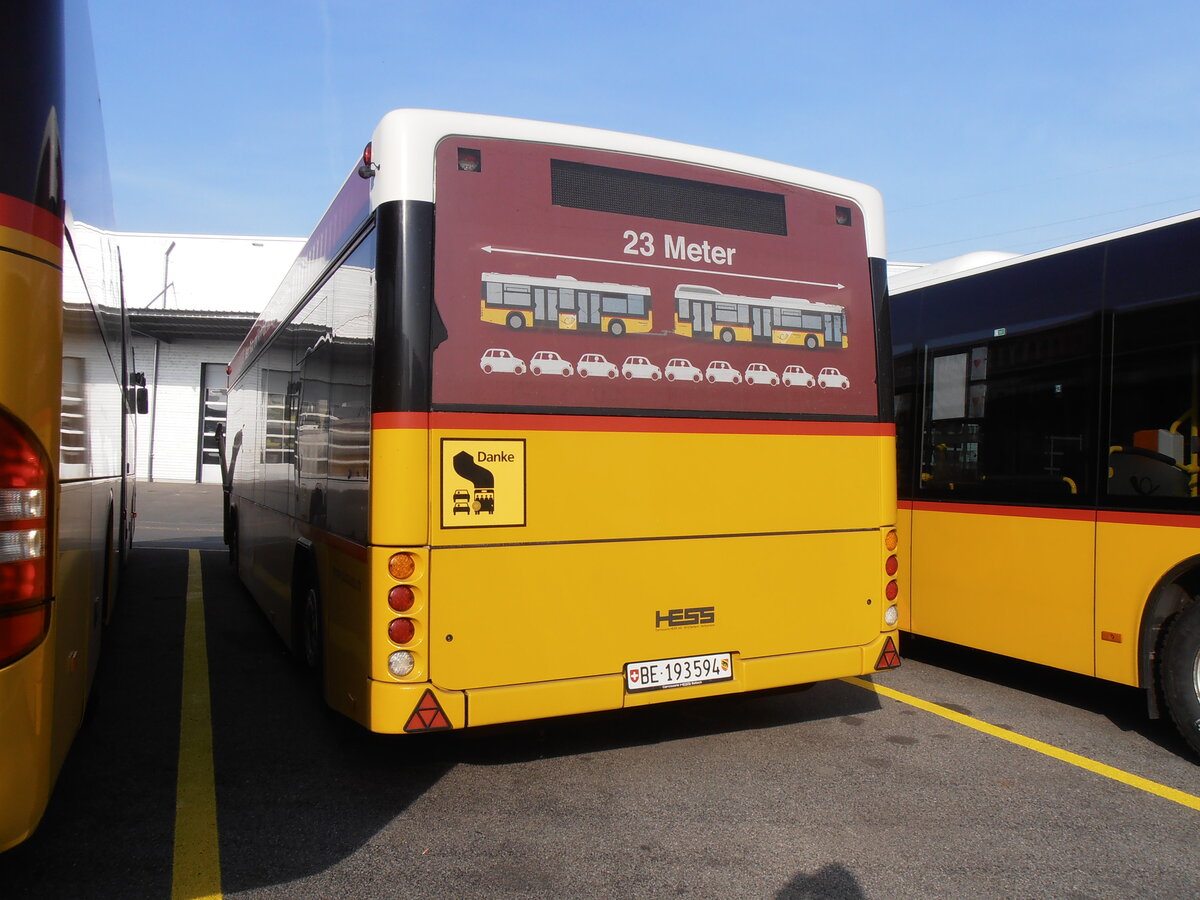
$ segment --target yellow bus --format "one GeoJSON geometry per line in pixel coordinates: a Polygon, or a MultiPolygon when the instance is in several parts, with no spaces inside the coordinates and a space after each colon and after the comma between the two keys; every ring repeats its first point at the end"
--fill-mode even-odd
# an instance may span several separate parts
{"type": "Polygon", "coordinates": [[[618,337],[626,333],[646,333],[652,330],[651,300],[648,288],[610,283],[581,282],[569,276],[545,278],[484,272],[482,279],[481,320],[518,329],[530,327],[603,332],[618,337]]]}
{"type": "Polygon", "coordinates": [[[703,285],[679,284],[675,290],[675,331],[682,336],[731,343],[735,341],[766,342],[815,350],[820,348],[841,349],[848,347],[845,306],[828,303],[817,303],[804,299],[776,295],[766,298],[731,295],[703,285]]]}
{"type": "Polygon", "coordinates": [[[98,659],[103,629],[112,612],[118,573],[132,539],[133,493],[131,396],[122,386],[135,381],[125,354],[129,343],[120,285],[120,260],[114,240],[106,158],[85,3],[26,0],[8,6],[0,41],[8,86],[0,105],[0,331],[5,345],[0,353],[0,852],[26,839],[38,825],[64,759],[81,722],[98,659]]]}
{"type": "Polygon", "coordinates": [[[1200,554],[1200,491],[1197,486],[1200,383],[1200,214],[1190,214],[1040,253],[1005,259],[973,255],[892,278],[902,536],[909,549],[902,571],[902,627],[911,632],[1145,689],[1152,716],[1164,704],[1190,746],[1200,752],[1200,554]]]}
{"type": "MultiPolygon", "coordinates": [[[[383,118],[361,158],[230,366],[227,539],[239,575],[279,633],[313,672],[329,705],[376,732],[411,733],[564,715],[812,682],[896,666],[894,441],[881,201],[874,189],[839,178],[714,150],[591,129],[469,114],[400,109],[383,118]],[[597,329],[500,329],[480,319],[480,283],[487,284],[497,253],[507,259],[505,282],[548,287],[569,263],[576,285],[605,285],[647,298],[653,322],[670,322],[679,273],[705,267],[705,280],[763,290],[782,279],[834,283],[860,336],[839,358],[849,387],[838,391],[798,391],[777,384],[662,375],[699,372],[716,363],[708,349],[669,331],[617,335],[597,329]],[[356,465],[309,465],[339,455],[356,465]],[[701,259],[680,258],[694,244],[701,259]]],[[[716,345],[727,369],[786,368],[795,348],[716,345]]]]}

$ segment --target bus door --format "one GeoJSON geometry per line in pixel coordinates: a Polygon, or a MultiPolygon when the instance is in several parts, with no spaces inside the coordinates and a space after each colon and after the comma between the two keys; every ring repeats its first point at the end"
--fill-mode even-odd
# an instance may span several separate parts
{"type": "Polygon", "coordinates": [[[558,319],[559,307],[558,290],[534,287],[534,325],[541,325],[558,326],[558,319]]]}
{"type": "Polygon", "coordinates": [[[581,327],[586,326],[597,328],[601,326],[600,294],[580,291],[578,295],[578,323],[581,327]]]}
{"type": "Polygon", "coordinates": [[[751,313],[752,335],[754,340],[770,340],[772,336],[772,313],[771,309],[762,307],[751,307],[751,313]]]}
{"type": "Polygon", "coordinates": [[[713,337],[714,303],[705,301],[692,301],[693,329],[693,336],[713,337]]]}
{"type": "Polygon", "coordinates": [[[826,347],[832,344],[840,345],[842,342],[842,316],[838,315],[826,313],[824,316],[824,338],[826,347]]]}

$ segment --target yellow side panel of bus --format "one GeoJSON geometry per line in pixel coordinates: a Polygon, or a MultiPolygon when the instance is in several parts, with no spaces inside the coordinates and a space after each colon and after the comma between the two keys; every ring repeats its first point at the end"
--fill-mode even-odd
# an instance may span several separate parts
{"type": "Polygon", "coordinates": [[[1141,622],[1145,606],[1160,579],[1178,564],[1200,553],[1200,530],[1180,517],[1161,517],[1166,521],[1175,520],[1179,525],[1154,524],[1155,517],[1148,515],[1146,524],[1129,524],[1101,521],[1097,527],[1098,561],[1096,575],[1096,674],[1100,677],[1130,685],[1138,684],[1137,660],[1141,622]]]}
{"type": "Polygon", "coordinates": [[[912,632],[927,636],[1089,675],[1094,674],[1093,614],[1094,522],[1068,519],[951,511],[915,508],[912,518],[912,580],[909,589],[912,632]]]}
{"type": "Polygon", "coordinates": [[[51,731],[49,720],[53,698],[50,671],[52,659],[53,633],[50,638],[29,655],[0,671],[0,765],[0,852],[25,839],[38,823],[46,805],[54,775],[49,764],[51,753],[51,731]]]}

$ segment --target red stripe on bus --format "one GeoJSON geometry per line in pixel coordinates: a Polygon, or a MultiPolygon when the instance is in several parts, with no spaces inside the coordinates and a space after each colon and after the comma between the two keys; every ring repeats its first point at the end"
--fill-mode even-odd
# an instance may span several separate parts
{"type": "Polygon", "coordinates": [[[1115,511],[1110,510],[1099,512],[1098,519],[1101,523],[1110,524],[1124,524],[1200,528],[1200,516],[1181,514],[1149,513],[1115,511]]]}
{"type": "Polygon", "coordinates": [[[905,509],[903,503],[908,503],[908,507],[915,511],[954,513],[973,515],[1000,516],[1095,522],[1098,513],[1092,509],[1077,509],[992,505],[926,501],[905,501],[898,505],[905,509]]]}
{"type": "Polygon", "coordinates": [[[35,205],[6,194],[0,193],[0,226],[11,228],[39,238],[61,248],[63,235],[63,221],[52,213],[35,205]]]}
{"type": "Polygon", "coordinates": [[[369,548],[340,537],[318,528],[308,523],[299,523],[299,531],[303,536],[315,542],[323,543],[331,549],[342,553],[361,562],[369,562],[370,552],[369,548]]]}
{"type": "Polygon", "coordinates": [[[376,429],[414,429],[532,431],[549,431],[745,434],[765,434],[894,437],[896,428],[890,423],[828,422],[758,420],[670,418],[631,416],[590,416],[435,412],[431,413],[377,413],[372,416],[372,427],[376,429]]]}

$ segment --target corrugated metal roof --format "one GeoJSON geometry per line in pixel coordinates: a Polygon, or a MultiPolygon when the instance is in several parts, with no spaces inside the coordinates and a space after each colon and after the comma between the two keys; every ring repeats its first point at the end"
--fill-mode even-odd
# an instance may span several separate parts
{"type": "Polygon", "coordinates": [[[129,313],[130,325],[134,334],[155,338],[169,343],[182,339],[228,340],[240,343],[245,337],[256,318],[252,313],[206,310],[130,309],[129,313]]]}

